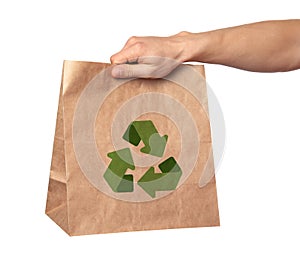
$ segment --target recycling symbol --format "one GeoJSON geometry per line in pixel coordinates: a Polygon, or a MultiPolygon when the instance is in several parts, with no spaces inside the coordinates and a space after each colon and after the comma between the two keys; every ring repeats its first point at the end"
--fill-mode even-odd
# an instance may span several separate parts
{"type": "MultiPolygon", "coordinates": [[[[154,199],[157,191],[166,191],[175,190],[182,175],[182,171],[174,157],[169,157],[158,165],[160,172],[155,172],[155,167],[151,166],[137,182],[138,187],[139,186],[154,199]]],[[[160,136],[160,135],[151,120],[138,120],[131,123],[126,130],[122,138],[134,146],[138,146],[142,140],[144,145],[140,150],[142,153],[158,157],[163,157],[168,139],[168,135],[160,136]]],[[[111,159],[111,161],[103,176],[105,180],[113,191],[118,193],[127,192],[134,192],[134,176],[131,174],[126,174],[127,169],[134,170],[135,168],[130,148],[124,148],[119,150],[111,152],[106,155],[111,159]]]]}

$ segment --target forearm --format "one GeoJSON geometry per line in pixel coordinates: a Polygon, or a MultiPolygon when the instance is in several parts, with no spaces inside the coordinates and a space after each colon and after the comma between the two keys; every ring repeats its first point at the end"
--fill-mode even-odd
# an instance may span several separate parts
{"type": "Polygon", "coordinates": [[[250,24],[207,32],[195,34],[191,33],[185,36],[186,38],[184,49],[182,52],[182,61],[198,61],[208,63],[221,64],[242,69],[253,71],[267,72],[286,71],[300,68],[300,20],[288,20],[284,21],[269,21],[250,24]]]}
{"type": "Polygon", "coordinates": [[[158,78],[166,76],[181,63],[189,61],[196,61],[205,63],[220,64],[250,71],[267,72],[288,71],[300,68],[300,20],[286,20],[284,21],[268,21],[250,24],[200,33],[194,33],[184,32],[168,37],[131,37],[127,42],[121,51],[115,54],[111,58],[111,62],[116,65],[112,70],[112,76],[119,78],[137,77],[150,78],[158,78]],[[132,62],[136,65],[127,64],[132,62]]]}

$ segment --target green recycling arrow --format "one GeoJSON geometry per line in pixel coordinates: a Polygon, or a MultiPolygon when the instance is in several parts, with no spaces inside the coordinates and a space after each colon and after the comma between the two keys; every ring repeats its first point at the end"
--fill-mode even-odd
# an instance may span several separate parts
{"type": "Polygon", "coordinates": [[[135,168],[130,150],[129,148],[125,148],[120,150],[108,153],[107,156],[112,159],[109,165],[104,174],[104,177],[107,182],[111,188],[114,192],[133,192],[133,175],[125,175],[125,174],[128,168],[129,169],[134,170],[135,168]]]}
{"type": "Polygon", "coordinates": [[[155,173],[155,171],[154,167],[150,167],[148,170],[137,183],[141,187],[153,198],[155,197],[156,193],[156,191],[162,191],[175,190],[178,184],[180,178],[182,174],[182,170],[173,157],[171,157],[166,160],[160,164],[158,165],[160,170],[163,172],[161,173],[155,173]]]}
{"type": "Polygon", "coordinates": [[[140,150],[141,152],[155,156],[162,157],[164,153],[165,148],[168,137],[169,136],[165,135],[161,137],[155,127],[152,121],[150,120],[144,120],[142,121],[135,121],[130,124],[127,129],[123,136],[123,139],[136,146],[140,143],[141,139],[143,141],[144,145],[144,147],[140,150]]]}

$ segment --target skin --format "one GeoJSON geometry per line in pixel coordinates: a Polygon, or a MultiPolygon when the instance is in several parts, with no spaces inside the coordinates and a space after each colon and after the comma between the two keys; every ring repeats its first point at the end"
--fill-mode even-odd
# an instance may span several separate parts
{"type": "Polygon", "coordinates": [[[157,78],[164,77],[180,64],[189,61],[195,61],[204,63],[219,64],[250,71],[259,72],[281,72],[294,70],[300,68],[300,20],[280,20],[278,21],[266,21],[227,28],[212,31],[197,33],[182,32],[173,36],[165,37],[131,37],[126,43],[122,50],[111,57],[111,61],[114,66],[112,70],[112,76],[118,78],[128,78],[132,77],[151,78],[157,78]]]}

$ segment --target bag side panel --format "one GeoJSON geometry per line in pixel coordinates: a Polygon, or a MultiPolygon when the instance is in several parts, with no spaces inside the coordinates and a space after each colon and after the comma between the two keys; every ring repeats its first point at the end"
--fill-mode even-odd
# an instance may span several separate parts
{"type": "Polygon", "coordinates": [[[68,233],[69,228],[68,219],[67,196],[67,181],[66,176],[65,153],[64,126],[63,107],[63,98],[62,94],[63,88],[63,82],[61,85],[59,100],[59,103],[57,115],[55,135],[54,140],[49,182],[47,199],[46,208],[46,214],[65,231],[68,233]]]}

